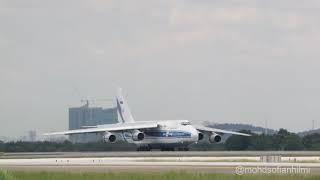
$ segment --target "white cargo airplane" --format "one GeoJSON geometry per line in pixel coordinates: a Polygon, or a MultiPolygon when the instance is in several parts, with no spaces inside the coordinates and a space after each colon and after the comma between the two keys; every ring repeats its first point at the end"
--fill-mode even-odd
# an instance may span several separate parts
{"type": "Polygon", "coordinates": [[[139,150],[150,151],[151,149],[172,150],[178,149],[187,151],[190,144],[196,143],[204,139],[204,134],[207,135],[209,142],[216,143],[221,141],[221,134],[231,134],[245,136],[251,136],[248,134],[201,126],[193,125],[187,120],[180,120],[142,121],[136,122],[131,113],[128,105],[122,94],[122,90],[119,88],[116,98],[117,103],[118,119],[121,122],[114,124],[108,124],[86,127],[83,129],[78,129],[59,132],[48,133],[44,135],[67,135],[89,133],[101,134],[103,141],[112,143],[117,140],[117,134],[120,134],[126,142],[136,144],[139,150]]]}

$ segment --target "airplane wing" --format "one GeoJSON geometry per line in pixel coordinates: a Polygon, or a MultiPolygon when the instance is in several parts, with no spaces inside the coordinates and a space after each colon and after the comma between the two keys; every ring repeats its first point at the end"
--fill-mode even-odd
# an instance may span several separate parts
{"type": "Polygon", "coordinates": [[[237,135],[246,136],[250,136],[252,135],[238,132],[230,131],[219,129],[207,127],[199,125],[194,125],[195,128],[200,131],[207,132],[213,132],[217,133],[230,134],[237,135]]]}
{"type": "Polygon", "coordinates": [[[131,123],[121,123],[104,125],[100,125],[96,127],[92,128],[78,129],[65,131],[59,132],[55,132],[43,134],[46,135],[68,135],[73,134],[92,133],[96,133],[109,131],[110,132],[123,131],[127,130],[142,129],[155,128],[159,125],[158,124],[157,122],[135,122],[131,123]]]}

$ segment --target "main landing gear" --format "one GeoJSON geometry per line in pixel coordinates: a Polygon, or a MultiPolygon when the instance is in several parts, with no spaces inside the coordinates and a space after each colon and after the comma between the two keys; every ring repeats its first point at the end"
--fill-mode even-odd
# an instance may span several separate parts
{"type": "MultiPolygon", "coordinates": [[[[175,151],[175,149],[176,148],[170,147],[164,147],[160,149],[162,150],[160,151],[175,151]]],[[[189,151],[189,148],[187,147],[180,147],[176,149],[176,150],[181,151],[189,151]]]]}
{"type": "Polygon", "coordinates": [[[160,151],[175,151],[175,149],[173,148],[168,147],[164,147],[160,149],[162,150],[160,151]]]}
{"type": "MultiPolygon", "coordinates": [[[[183,151],[189,151],[189,148],[187,147],[180,147],[176,149],[173,147],[164,147],[160,148],[160,151],[176,151],[174,150],[183,151]]],[[[152,148],[149,146],[139,146],[137,149],[137,151],[151,151],[152,148]]]]}
{"type": "Polygon", "coordinates": [[[151,151],[151,147],[149,146],[139,146],[137,149],[137,151],[151,151]]]}
{"type": "Polygon", "coordinates": [[[189,151],[189,148],[187,147],[182,147],[177,149],[179,150],[177,151],[189,151]]]}

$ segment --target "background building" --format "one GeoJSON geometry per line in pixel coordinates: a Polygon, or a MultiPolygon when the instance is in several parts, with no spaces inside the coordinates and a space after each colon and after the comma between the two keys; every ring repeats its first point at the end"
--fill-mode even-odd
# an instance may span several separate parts
{"type": "MultiPolygon", "coordinates": [[[[78,129],[82,128],[84,126],[91,126],[105,124],[111,124],[119,122],[117,120],[117,112],[116,108],[111,108],[93,107],[89,107],[89,103],[88,102],[83,106],[79,107],[75,107],[69,108],[69,130],[78,129]]],[[[91,134],[77,134],[75,135],[70,135],[70,140],[73,142],[91,142],[100,141],[101,139],[101,135],[91,134]]]]}
{"type": "Polygon", "coordinates": [[[27,141],[33,142],[37,141],[37,134],[35,130],[32,130],[28,132],[28,137],[27,141]]]}

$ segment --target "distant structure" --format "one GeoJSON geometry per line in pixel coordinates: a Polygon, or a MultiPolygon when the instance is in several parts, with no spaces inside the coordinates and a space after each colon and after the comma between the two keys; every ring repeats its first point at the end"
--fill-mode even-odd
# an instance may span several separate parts
{"type": "Polygon", "coordinates": [[[37,135],[36,131],[32,130],[28,132],[28,136],[27,141],[33,142],[37,141],[37,135]]]}
{"type": "Polygon", "coordinates": [[[312,130],[316,129],[315,128],[315,120],[312,120],[312,130]]]}
{"type": "MultiPolygon", "coordinates": [[[[69,108],[69,130],[78,129],[83,128],[83,126],[92,126],[104,124],[110,124],[117,123],[118,115],[117,117],[117,112],[116,108],[111,108],[93,107],[89,107],[89,101],[86,101],[86,104],[80,107],[75,107],[69,108]]],[[[101,139],[100,135],[92,134],[76,134],[74,135],[70,135],[69,138],[71,142],[75,143],[96,142],[100,140],[102,140],[101,139]]]]}

